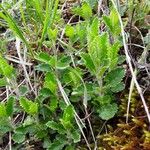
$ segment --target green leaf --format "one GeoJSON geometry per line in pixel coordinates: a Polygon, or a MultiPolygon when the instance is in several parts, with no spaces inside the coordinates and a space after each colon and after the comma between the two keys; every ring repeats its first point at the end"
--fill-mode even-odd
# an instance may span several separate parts
{"type": "Polygon", "coordinates": [[[121,30],[119,22],[119,20],[117,12],[115,9],[112,9],[110,14],[110,18],[113,26],[113,31],[114,35],[116,35],[120,34],[121,30]]]}
{"type": "Polygon", "coordinates": [[[61,142],[63,141],[56,140],[56,142],[55,140],[49,148],[49,150],[62,150],[63,148],[66,144],[66,142],[61,142]]]}
{"type": "Polygon", "coordinates": [[[71,145],[70,145],[66,147],[65,150],[75,150],[75,147],[71,145]]]}
{"type": "Polygon", "coordinates": [[[103,20],[105,24],[106,24],[110,31],[113,31],[113,28],[111,20],[108,16],[103,16],[103,20]]]}
{"type": "Polygon", "coordinates": [[[28,47],[28,43],[24,36],[22,32],[18,26],[16,22],[11,15],[9,15],[7,11],[1,6],[3,5],[0,5],[0,7],[4,12],[5,13],[0,12],[0,17],[4,19],[8,24],[8,25],[10,28],[14,33],[17,37],[19,37],[28,47]]]}
{"type": "Polygon", "coordinates": [[[81,6],[82,12],[82,17],[85,19],[90,19],[88,18],[92,17],[92,9],[88,3],[83,3],[82,8],[81,6]]]}
{"type": "Polygon", "coordinates": [[[51,97],[50,102],[50,109],[53,113],[55,111],[58,105],[58,99],[55,97],[51,97]]]}
{"type": "Polygon", "coordinates": [[[100,27],[99,23],[99,19],[96,17],[95,17],[92,22],[91,27],[90,25],[87,29],[87,38],[89,45],[91,41],[92,42],[95,37],[98,36],[99,32],[99,25],[100,27]]]}
{"type": "Polygon", "coordinates": [[[69,67],[70,67],[70,63],[72,62],[70,56],[61,56],[58,61],[57,64],[56,68],[60,70],[63,70],[69,67]]]}
{"type": "Polygon", "coordinates": [[[72,38],[74,36],[75,32],[74,27],[70,26],[72,25],[67,25],[65,29],[65,33],[67,37],[68,36],[70,38],[72,38]]]}
{"type": "Polygon", "coordinates": [[[124,83],[120,82],[121,83],[117,84],[113,87],[111,87],[111,91],[115,93],[122,91],[125,87],[124,83]]]}
{"type": "Polygon", "coordinates": [[[28,99],[27,99],[23,97],[21,97],[19,103],[20,101],[20,105],[27,113],[29,110],[29,106],[28,99]]]}
{"type": "Polygon", "coordinates": [[[78,23],[75,27],[76,37],[78,38],[78,42],[82,43],[81,44],[81,46],[85,46],[84,45],[86,42],[87,35],[86,37],[87,32],[86,28],[86,24],[82,22],[83,23],[78,23]]]}
{"type": "MultiPolygon", "coordinates": [[[[24,126],[22,127],[26,127],[31,125],[35,123],[34,118],[28,115],[24,121],[22,125],[24,126]]],[[[19,132],[19,131],[18,130],[18,132],[19,132]]]]}
{"type": "Polygon", "coordinates": [[[8,116],[12,116],[14,107],[14,99],[15,101],[14,97],[10,97],[7,102],[6,108],[6,112],[8,116]]]}
{"type": "Polygon", "coordinates": [[[36,66],[35,65],[35,70],[41,71],[44,72],[50,72],[51,70],[51,68],[49,64],[40,64],[36,66]]]}
{"type": "Polygon", "coordinates": [[[72,120],[74,117],[74,109],[72,105],[70,105],[66,107],[63,114],[63,121],[67,121],[65,122],[69,121],[73,121],[72,120]]]}
{"type": "Polygon", "coordinates": [[[27,94],[28,93],[28,89],[27,86],[22,85],[22,86],[19,87],[19,91],[21,96],[23,96],[27,94]]]}
{"type": "Polygon", "coordinates": [[[48,72],[45,77],[44,87],[50,89],[50,90],[54,95],[56,93],[57,89],[57,84],[55,76],[52,72],[48,72]]]}
{"type": "Polygon", "coordinates": [[[95,66],[92,59],[90,55],[86,53],[81,53],[81,55],[80,55],[84,62],[86,66],[89,70],[91,73],[95,74],[96,70],[95,66]]]}
{"type": "Polygon", "coordinates": [[[50,98],[51,94],[52,94],[50,90],[46,88],[42,88],[39,92],[39,94],[38,98],[40,103],[42,103],[45,99],[50,98]]]}
{"type": "Polygon", "coordinates": [[[113,70],[107,74],[104,80],[105,80],[106,84],[110,86],[110,87],[114,87],[116,85],[120,83],[125,75],[125,69],[123,68],[117,68],[113,70]]]}
{"type": "Polygon", "coordinates": [[[9,118],[7,117],[8,118],[0,116],[1,117],[0,122],[0,135],[3,134],[4,134],[12,130],[12,126],[13,127],[11,122],[9,118]]]}
{"type": "Polygon", "coordinates": [[[88,50],[92,60],[93,60],[94,63],[96,67],[96,69],[98,69],[102,66],[106,66],[107,64],[107,53],[109,44],[108,41],[108,35],[107,33],[103,33],[103,34],[96,36],[90,44],[89,42],[89,45],[88,50]]]}
{"type": "Polygon", "coordinates": [[[13,71],[13,67],[9,65],[5,59],[0,55],[0,74],[1,74],[9,78],[11,77],[9,76],[12,76],[13,71]]]}
{"type": "Polygon", "coordinates": [[[61,119],[60,120],[65,129],[69,130],[69,129],[73,128],[73,124],[72,123],[74,116],[74,109],[72,105],[70,105],[66,107],[63,114],[63,118],[61,119]]]}
{"type": "Polygon", "coordinates": [[[97,100],[99,101],[100,105],[106,105],[111,103],[113,99],[112,100],[112,96],[108,94],[109,95],[105,95],[101,97],[98,97],[97,100]]]}
{"type": "Polygon", "coordinates": [[[37,114],[38,110],[38,103],[37,103],[30,101],[29,102],[29,112],[28,113],[32,115],[37,114]]]}
{"type": "Polygon", "coordinates": [[[102,106],[100,110],[99,111],[99,116],[104,120],[108,120],[114,117],[114,116],[117,112],[118,111],[118,107],[116,103],[111,103],[113,104],[109,104],[102,106]]]}
{"type": "Polygon", "coordinates": [[[23,143],[21,142],[25,141],[25,135],[21,133],[14,133],[12,137],[13,141],[17,143],[23,143]]]}
{"type": "Polygon", "coordinates": [[[27,99],[23,97],[20,99],[20,105],[25,111],[26,112],[31,115],[33,115],[37,113],[38,111],[38,103],[30,101],[27,99]]]}
{"type": "Polygon", "coordinates": [[[7,85],[8,84],[5,77],[1,78],[0,79],[0,87],[3,87],[7,85]]]}
{"type": "Polygon", "coordinates": [[[58,29],[56,27],[55,29],[51,30],[53,29],[48,29],[48,36],[50,40],[56,41],[58,32],[58,29]]]}
{"type": "Polygon", "coordinates": [[[48,121],[46,124],[46,126],[56,131],[61,134],[67,133],[66,132],[66,131],[62,125],[57,123],[53,121],[48,121]]]}
{"type": "Polygon", "coordinates": [[[35,8],[36,14],[38,17],[41,23],[43,24],[43,20],[44,16],[43,17],[42,9],[41,5],[42,5],[40,0],[33,0],[32,2],[33,4],[31,5],[35,8]]]}
{"type": "Polygon", "coordinates": [[[98,79],[102,78],[104,74],[108,68],[109,67],[103,66],[105,67],[101,67],[99,70],[97,75],[98,79]]]}
{"type": "Polygon", "coordinates": [[[75,130],[71,132],[70,133],[74,142],[75,143],[81,142],[80,141],[81,136],[80,133],[78,131],[78,130],[73,129],[75,130]]]}
{"type": "MultiPolygon", "coordinates": [[[[45,5],[46,3],[46,11],[44,20],[43,25],[43,29],[40,41],[40,46],[41,46],[45,36],[47,33],[48,27],[51,27],[52,23],[53,25],[53,20],[55,16],[56,13],[57,12],[52,9],[53,4],[52,1],[46,1],[45,5]]],[[[56,0],[55,3],[55,5],[58,5],[58,0],[56,0]]]]}
{"type": "Polygon", "coordinates": [[[81,84],[81,80],[82,76],[81,70],[78,68],[72,68],[74,69],[70,69],[69,75],[74,84],[75,88],[76,87],[81,84]]]}
{"type": "Polygon", "coordinates": [[[0,117],[4,117],[7,116],[5,104],[4,106],[4,103],[1,102],[0,105],[0,117]]]}
{"type": "Polygon", "coordinates": [[[116,67],[118,60],[118,53],[120,46],[120,42],[116,41],[118,42],[115,42],[112,46],[111,44],[108,50],[108,53],[107,53],[109,61],[109,65],[110,69],[112,69],[116,67]]]}
{"type": "Polygon", "coordinates": [[[49,54],[42,52],[37,55],[39,56],[36,56],[36,59],[44,63],[48,63],[51,59],[51,56],[49,54]]]}
{"type": "Polygon", "coordinates": [[[109,16],[103,16],[103,20],[106,25],[112,33],[114,36],[115,34],[115,36],[120,34],[121,30],[119,22],[119,20],[117,12],[115,9],[112,9],[109,16]]]}

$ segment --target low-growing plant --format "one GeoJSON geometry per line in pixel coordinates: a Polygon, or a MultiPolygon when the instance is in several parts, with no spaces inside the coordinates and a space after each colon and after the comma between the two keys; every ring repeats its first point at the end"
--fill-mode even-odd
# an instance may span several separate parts
{"type": "MultiPolygon", "coordinates": [[[[117,102],[115,98],[115,93],[122,91],[124,87],[123,79],[125,75],[125,69],[120,65],[124,61],[123,56],[117,55],[122,45],[122,41],[120,35],[121,30],[120,28],[118,16],[115,10],[112,8],[109,15],[104,15],[100,18],[94,12],[92,8],[97,5],[96,1],[88,1],[84,2],[79,6],[71,10],[73,16],[82,17],[82,20],[74,24],[63,24],[66,22],[61,18],[58,0],[54,1],[43,1],[35,0],[33,1],[19,4],[21,18],[23,23],[19,21],[17,22],[9,12],[9,8],[6,8],[0,4],[1,8],[0,16],[7,25],[22,42],[21,46],[28,48],[28,59],[33,59],[36,63],[33,62],[34,66],[28,68],[29,71],[31,69],[38,77],[36,83],[39,86],[33,86],[37,92],[29,91],[32,85],[28,86],[29,83],[18,88],[12,84],[14,82],[16,85],[19,75],[17,76],[12,66],[8,64],[1,54],[0,59],[0,86],[2,87],[7,86],[13,89],[17,88],[19,94],[12,94],[13,96],[8,95],[7,102],[1,102],[0,107],[0,115],[2,119],[0,121],[0,133],[2,138],[8,132],[12,134],[13,148],[16,149],[21,149],[21,147],[26,147],[34,141],[38,143],[42,141],[43,148],[53,150],[59,150],[64,149],[69,150],[76,149],[77,143],[81,141],[81,135],[83,136],[88,147],[90,149],[89,141],[87,139],[85,129],[90,127],[90,133],[93,139],[90,138],[90,143],[92,139],[96,143],[94,133],[90,121],[91,115],[103,120],[108,120],[112,118],[117,114],[118,108],[117,102]],[[15,118],[19,113],[22,119],[16,122],[15,118]],[[31,20],[33,21],[33,27],[27,27],[31,20]],[[64,39],[59,37],[64,33],[64,39]],[[63,52],[59,51],[60,46],[63,50],[63,52]],[[31,32],[32,28],[35,33],[31,32]],[[104,30],[100,28],[104,26],[104,30]],[[63,31],[60,29],[63,27],[63,31]],[[60,24],[56,22],[57,20],[60,24]]],[[[31,81],[33,80],[33,76],[31,74],[31,81]]]]}

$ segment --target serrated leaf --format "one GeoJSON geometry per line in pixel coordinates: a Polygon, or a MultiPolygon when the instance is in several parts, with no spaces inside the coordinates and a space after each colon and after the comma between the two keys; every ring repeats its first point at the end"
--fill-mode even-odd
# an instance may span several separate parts
{"type": "Polygon", "coordinates": [[[62,125],[57,123],[53,121],[48,121],[46,124],[46,126],[56,131],[61,134],[64,134],[66,131],[62,125]]]}
{"type": "Polygon", "coordinates": [[[66,107],[63,114],[63,118],[61,119],[60,120],[62,125],[63,125],[65,129],[70,130],[72,127],[73,129],[72,119],[73,121],[74,115],[74,109],[72,105],[70,105],[66,107]]]}
{"type": "Polygon", "coordinates": [[[51,150],[62,150],[63,148],[66,144],[65,142],[55,141],[54,141],[49,148],[51,150]]]}
{"type": "Polygon", "coordinates": [[[13,141],[16,143],[23,143],[21,142],[25,141],[25,135],[21,133],[14,133],[12,137],[13,141]]]}
{"type": "Polygon", "coordinates": [[[19,103],[20,101],[20,105],[27,113],[29,110],[29,104],[27,99],[23,97],[21,97],[19,103]]]}
{"type": "Polygon", "coordinates": [[[118,107],[116,103],[111,103],[113,104],[109,104],[102,106],[99,112],[99,116],[104,120],[108,120],[114,117],[114,116],[117,112],[118,111],[118,107]]]}
{"type": "Polygon", "coordinates": [[[106,25],[112,33],[114,36],[115,34],[115,36],[120,34],[121,30],[119,22],[119,20],[117,12],[115,9],[112,9],[109,16],[103,16],[103,20],[106,25]]]}
{"type": "Polygon", "coordinates": [[[12,130],[12,124],[9,118],[7,117],[8,118],[4,117],[1,117],[0,122],[0,136],[1,134],[5,134],[5,133],[12,130]]]}
{"type": "Polygon", "coordinates": [[[50,89],[50,90],[52,93],[56,93],[57,88],[57,84],[56,79],[54,74],[50,72],[48,72],[45,77],[44,87],[50,89]]]}
{"type": "Polygon", "coordinates": [[[110,14],[110,18],[113,26],[113,31],[114,35],[118,35],[121,31],[120,24],[119,25],[119,20],[117,12],[115,9],[112,9],[110,14]]]}
{"type": "Polygon", "coordinates": [[[107,33],[103,33],[103,34],[96,36],[93,41],[89,44],[88,50],[92,60],[93,60],[93,62],[96,67],[97,70],[100,66],[106,66],[107,64],[107,51],[109,43],[108,42],[108,35],[107,33]]]}
{"type": "Polygon", "coordinates": [[[88,3],[83,3],[82,8],[81,6],[82,12],[82,17],[85,19],[89,19],[92,15],[92,9],[88,3]]]}
{"type": "Polygon", "coordinates": [[[80,55],[84,62],[86,66],[89,70],[91,73],[95,74],[96,70],[95,65],[94,66],[93,60],[92,60],[90,55],[86,53],[81,53],[81,55],[80,55]]]}
{"type": "Polygon", "coordinates": [[[31,101],[23,97],[20,99],[20,104],[21,106],[25,111],[26,112],[31,115],[33,115],[37,113],[38,111],[38,103],[34,102],[31,101]]]}
{"type": "Polygon", "coordinates": [[[70,132],[72,138],[74,142],[75,143],[81,142],[80,141],[81,136],[80,133],[78,132],[79,131],[74,129],[74,131],[70,132]]]}
{"type": "Polygon", "coordinates": [[[34,118],[28,115],[26,119],[25,119],[23,123],[23,127],[26,127],[31,125],[36,122],[33,120],[35,119],[32,119],[34,118]]]}
{"type": "Polygon", "coordinates": [[[113,87],[121,82],[125,74],[125,69],[123,68],[117,68],[113,70],[107,74],[104,80],[105,80],[106,84],[110,86],[111,87],[113,87]]]}
{"type": "Polygon", "coordinates": [[[120,83],[113,87],[111,87],[111,91],[115,93],[122,91],[125,87],[124,83],[120,82],[122,83],[120,83]]]}
{"type": "Polygon", "coordinates": [[[93,19],[95,20],[92,21],[91,27],[90,25],[87,29],[87,38],[89,45],[91,41],[92,42],[93,39],[97,36],[98,36],[99,32],[99,20],[97,17],[93,19]]]}
{"type": "Polygon", "coordinates": [[[101,104],[99,105],[106,105],[111,103],[112,99],[111,95],[105,95],[101,97],[98,97],[97,99],[99,103],[101,104]]]}
{"type": "Polygon", "coordinates": [[[77,86],[79,83],[80,85],[81,79],[79,78],[80,74],[81,73],[77,72],[77,69],[72,69],[69,73],[69,75],[75,86],[77,86]],[[76,73],[77,73],[77,74],[76,75],[76,73]]]}
{"type": "Polygon", "coordinates": [[[109,61],[109,65],[110,69],[112,69],[116,67],[118,60],[118,53],[120,46],[120,42],[116,41],[118,42],[116,42],[112,45],[110,45],[109,49],[108,47],[108,52],[107,53],[109,61]]]}
{"type": "Polygon", "coordinates": [[[15,101],[14,97],[10,97],[7,102],[6,108],[6,112],[8,116],[12,116],[14,107],[14,99],[15,101]]]}
{"type": "Polygon", "coordinates": [[[113,28],[111,20],[108,16],[103,16],[103,20],[104,22],[110,30],[111,31],[113,31],[113,28]]]}
{"type": "Polygon", "coordinates": [[[34,102],[31,102],[30,100],[29,111],[28,113],[32,115],[37,114],[38,110],[38,103],[34,102]]]}
{"type": "Polygon", "coordinates": [[[55,111],[58,105],[58,99],[55,97],[51,97],[50,102],[50,109],[53,113],[55,111]]]}
{"type": "Polygon", "coordinates": [[[74,117],[74,109],[72,105],[70,105],[66,107],[63,114],[63,121],[67,121],[65,122],[69,121],[73,121],[72,120],[74,117]]]}

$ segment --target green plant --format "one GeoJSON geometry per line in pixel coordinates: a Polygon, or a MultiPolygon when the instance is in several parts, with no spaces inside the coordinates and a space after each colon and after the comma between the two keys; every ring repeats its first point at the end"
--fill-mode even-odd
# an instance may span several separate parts
{"type": "Polygon", "coordinates": [[[3,129],[2,136],[8,132],[12,135],[12,139],[8,139],[16,144],[11,147],[18,149],[22,147],[25,148],[33,142],[42,142],[42,147],[46,149],[58,150],[64,149],[69,150],[77,148],[77,143],[81,141],[81,134],[90,150],[91,149],[89,144],[92,140],[96,143],[94,132],[92,128],[91,121],[92,116],[99,119],[105,120],[109,120],[117,114],[118,106],[114,95],[124,89],[123,79],[125,75],[125,70],[121,65],[123,61],[119,60],[123,58],[118,53],[122,45],[120,34],[120,29],[119,20],[116,11],[112,9],[109,16],[104,15],[100,18],[95,14],[93,10],[97,3],[96,1],[85,1],[79,6],[72,8],[71,15],[82,18],[82,21],[77,22],[73,25],[65,22],[61,15],[61,10],[59,5],[59,0],[52,0],[42,1],[36,0],[30,1],[28,0],[24,3],[16,3],[19,12],[16,20],[8,7],[3,4],[0,5],[1,10],[0,15],[2,25],[7,24],[7,26],[22,42],[18,42],[16,37],[14,37],[16,46],[19,50],[17,54],[20,58],[15,61],[24,68],[20,70],[16,67],[15,70],[21,72],[19,75],[15,74],[13,67],[0,55],[0,86],[11,89],[6,98],[7,102],[0,104],[0,115],[2,118],[0,124],[3,129]],[[24,77],[26,82],[21,86],[15,84],[24,77]],[[89,134],[93,137],[88,139],[85,129],[90,128],[89,134]],[[16,122],[15,118],[18,113],[21,119],[16,122]],[[105,30],[100,30],[100,26],[105,26],[105,30]],[[65,51],[59,52],[60,47],[65,51]],[[26,63],[28,60],[34,64],[26,63]],[[25,79],[29,76],[31,80],[25,79]],[[20,74],[24,71],[25,75],[20,74]],[[26,55],[26,47],[28,51],[26,55]],[[27,142],[27,136],[29,142],[27,142]]]}

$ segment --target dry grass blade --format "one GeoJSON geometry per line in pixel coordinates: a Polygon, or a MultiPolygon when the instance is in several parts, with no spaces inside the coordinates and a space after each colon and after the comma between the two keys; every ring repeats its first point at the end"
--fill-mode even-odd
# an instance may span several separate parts
{"type": "MultiPolygon", "coordinates": [[[[74,110],[74,116],[77,124],[84,138],[88,148],[90,149],[88,150],[91,150],[90,146],[85,134],[84,133],[83,129],[82,128],[83,125],[85,128],[84,124],[76,112],[74,110]]],[[[70,105],[71,103],[69,100],[69,99],[62,86],[60,81],[57,79],[58,86],[64,100],[66,104],[66,105],[70,105]]]]}
{"type": "Polygon", "coordinates": [[[22,65],[25,75],[25,77],[27,81],[28,82],[31,89],[34,93],[36,96],[36,92],[35,92],[31,82],[30,79],[30,78],[25,65],[24,62],[24,61],[21,55],[20,46],[21,43],[19,42],[21,42],[19,38],[16,38],[16,45],[17,53],[19,57],[20,63],[22,65]]]}
{"type": "Polygon", "coordinates": [[[114,1],[112,0],[111,1],[112,3],[117,12],[119,19],[121,27],[121,32],[123,40],[124,50],[125,50],[126,60],[129,66],[133,79],[134,82],[138,92],[141,98],[145,111],[146,112],[149,123],[150,125],[150,114],[148,108],[148,107],[145,100],[140,86],[136,78],[136,76],[133,69],[130,57],[128,53],[128,48],[126,42],[125,33],[121,17],[117,9],[117,7],[114,1]]]}

